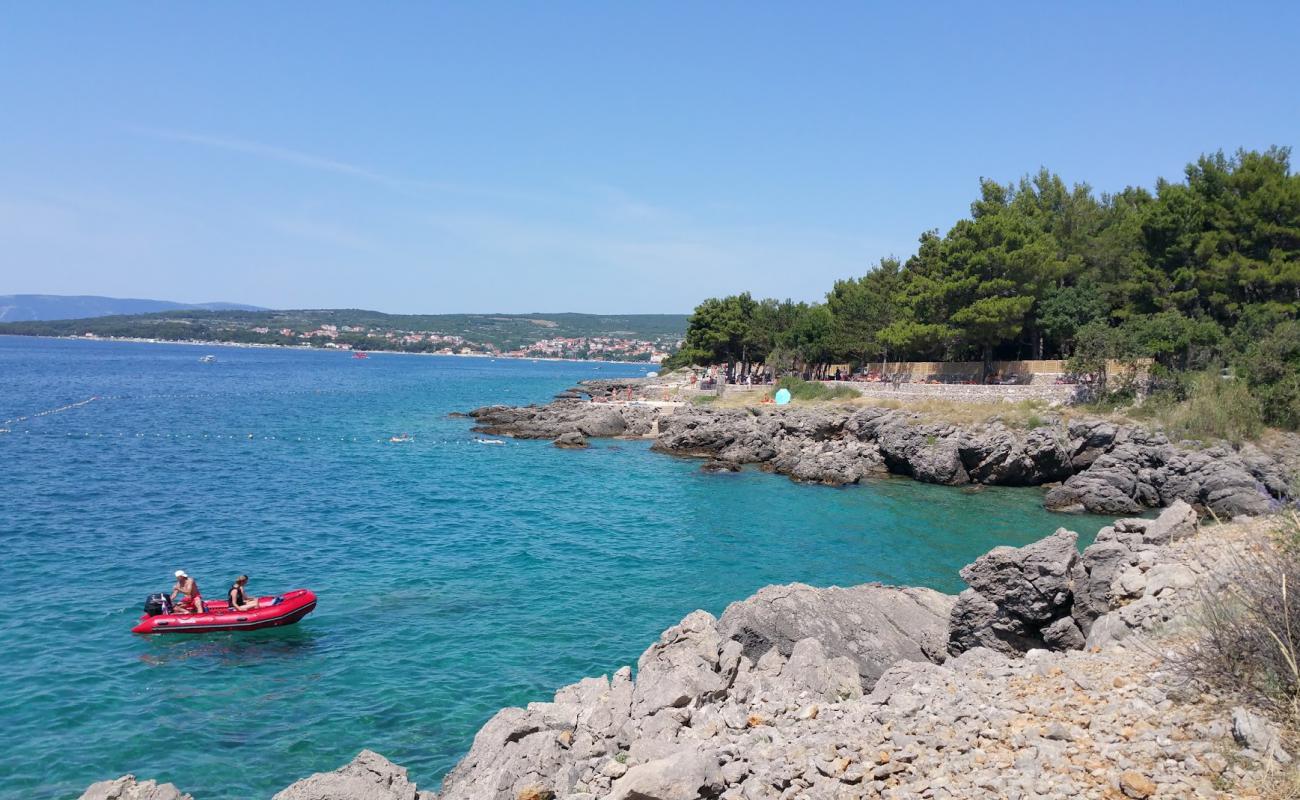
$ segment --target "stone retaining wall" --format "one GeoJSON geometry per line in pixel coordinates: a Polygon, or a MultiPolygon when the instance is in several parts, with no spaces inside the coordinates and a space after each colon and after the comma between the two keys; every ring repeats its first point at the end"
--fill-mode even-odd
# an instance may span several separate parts
{"type": "MultiPolygon", "coordinates": [[[[907,400],[912,399],[940,399],[973,403],[1020,402],[1026,400],[1037,400],[1051,404],[1072,404],[1086,400],[1088,390],[1086,386],[1051,383],[1036,383],[1025,385],[944,384],[910,383],[895,384],[871,382],[823,381],[825,385],[832,387],[846,386],[866,397],[877,399],[907,400]]],[[[720,395],[731,399],[742,398],[756,402],[772,392],[775,386],[769,385],[725,385],[720,395]]],[[[665,388],[645,392],[646,396],[656,399],[679,399],[689,400],[695,396],[719,394],[715,389],[701,390],[692,387],[665,388]]]]}
{"type": "Polygon", "coordinates": [[[832,386],[848,386],[866,397],[877,399],[942,399],[963,402],[1020,402],[1026,400],[1038,400],[1049,403],[1070,404],[1083,401],[1087,395],[1087,386],[1049,383],[1025,385],[985,385],[912,383],[896,384],[845,382],[826,382],[832,386]]]}

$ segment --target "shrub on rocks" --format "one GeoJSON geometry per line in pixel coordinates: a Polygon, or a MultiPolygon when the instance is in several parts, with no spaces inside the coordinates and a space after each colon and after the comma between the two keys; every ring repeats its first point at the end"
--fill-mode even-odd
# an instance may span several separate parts
{"type": "Polygon", "coordinates": [[[1242,695],[1254,703],[1300,718],[1300,518],[1292,511],[1271,545],[1240,552],[1230,558],[1230,577],[1219,590],[1205,595],[1195,640],[1181,650],[1179,664],[1187,676],[1207,686],[1242,695]]]}

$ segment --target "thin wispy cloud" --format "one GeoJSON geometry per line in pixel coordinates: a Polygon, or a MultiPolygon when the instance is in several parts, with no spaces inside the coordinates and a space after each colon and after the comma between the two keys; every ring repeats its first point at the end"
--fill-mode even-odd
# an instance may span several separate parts
{"type": "Polygon", "coordinates": [[[250,155],[295,165],[309,169],[333,173],[370,181],[390,186],[399,186],[403,181],[362,166],[334,159],[274,145],[248,140],[181,131],[134,127],[130,129],[139,134],[163,140],[185,143],[250,155]]]}
{"type": "Polygon", "coordinates": [[[845,236],[818,230],[738,227],[656,226],[609,231],[573,224],[547,224],[531,220],[494,215],[442,214],[427,219],[442,241],[456,241],[468,246],[478,259],[491,263],[532,263],[542,259],[584,273],[584,281],[603,278],[626,282],[628,276],[653,276],[666,283],[690,281],[701,293],[734,291],[730,276],[742,271],[746,276],[746,287],[759,294],[786,295],[792,272],[808,278],[799,285],[816,288],[814,294],[798,299],[816,299],[823,286],[838,278],[860,275],[870,268],[872,252],[890,252],[889,246],[868,237],[845,236]]]}
{"type": "Polygon", "coordinates": [[[310,219],[291,217],[271,217],[266,220],[266,225],[271,229],[283,234],[325,245],[369,252],[374,252],[378,250],[377,246],[367,238],[342,227],[310,219]]]}
{"type": "Polygon", "coordinates": [[[152,138],[237,153],[364,181],[396,190],[425,190],[516,202],[545,202],[551,199],[541,195],[512,190],[400,177],[384,173],[363,165],[269,143],[197,132],[134,126],[127,126],[134,133],[152,138]]]}
{"type": "Polygon", "coordinates": [[[616,186],[604,183],[588,183],[580,185],[584,190],[597,198],[601,214],[613,221],[632,223],[664,223],[682,220],[682,215],[673,210],[649,203],[616,186]]]}

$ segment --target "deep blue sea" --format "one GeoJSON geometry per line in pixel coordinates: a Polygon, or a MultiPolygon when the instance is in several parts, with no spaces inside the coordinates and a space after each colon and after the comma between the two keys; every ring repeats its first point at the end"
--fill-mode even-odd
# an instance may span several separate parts
{"type": "Polygon", "coordinates": [[[666,628],[697,607],[716,613],[768,583],[851,584],[874,580],[960,591],[957,569],[996,544],[1024,544],[1066,524],[1090,540],[1104,520],[1042,511],[1039,490],[991,489],[974,494],[895,478],[845,490],[802,485],[754,470],[732,475],[702,474],[695,463],[649,452],[647,442],[598,442],[588,451],[560,451],[545,441],[482,445],[451,412],[491,403],[541,402],[583,378],[643,374],[646,367],[376,354],[357,361],[342,352],[0,338],[0,643],[0,797],[72,798],[93,781],[129,773],[173,782],[200,800],[266,797],[302,776],[340,766],[368,747],[409,768],[412,778],[430,789],[466,750],[477,728],[500,707],[548,698],[561,685],[631,663],[666,628]],[[296,627],[251,633],[147,638],[129,633],[147,593],[168,590],[178,567],[195,577],[206,595],[218,598],[241,571],[257,594],[308,586],[320,596],[319,609],[296,627]],[[387,441],[405,431],[411,443],[387,441]]]}

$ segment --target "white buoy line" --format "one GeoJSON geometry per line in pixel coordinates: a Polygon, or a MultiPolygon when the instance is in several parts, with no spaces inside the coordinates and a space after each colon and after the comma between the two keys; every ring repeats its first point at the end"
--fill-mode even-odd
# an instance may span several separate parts
{"type": "Polygon", "coordinates": [[[97,400],[104,399],[99,396],[93,396],[87,399],[59,407],[38,412],[28,415],[13,418],[0,421],[0,428],[7,428],[10,424],[25,421],[63,412],[85,406],[97,400]]]}
{"type": "MultiPolygon", "coordinates": [[[[394,443],[393,437],[349,436],[313,436],[262,434],[253,432],[227,433],[191,433],[158,431],[142,432],[118,431],[75,431],[40,429],[22,429],[0,428],[0,433],[20,434],[67,439],[124,439],[186,441],[195,443],[224,441],[233,442],[256,442],[323,443],[334,442],[390,445],[394,443]]],[[[412,438],[398,442],[404,444],[419,444],[421,449],[427,447],[485,445],[506,445],[506,441],[500,439],[472,438],[412,438]]]]}

